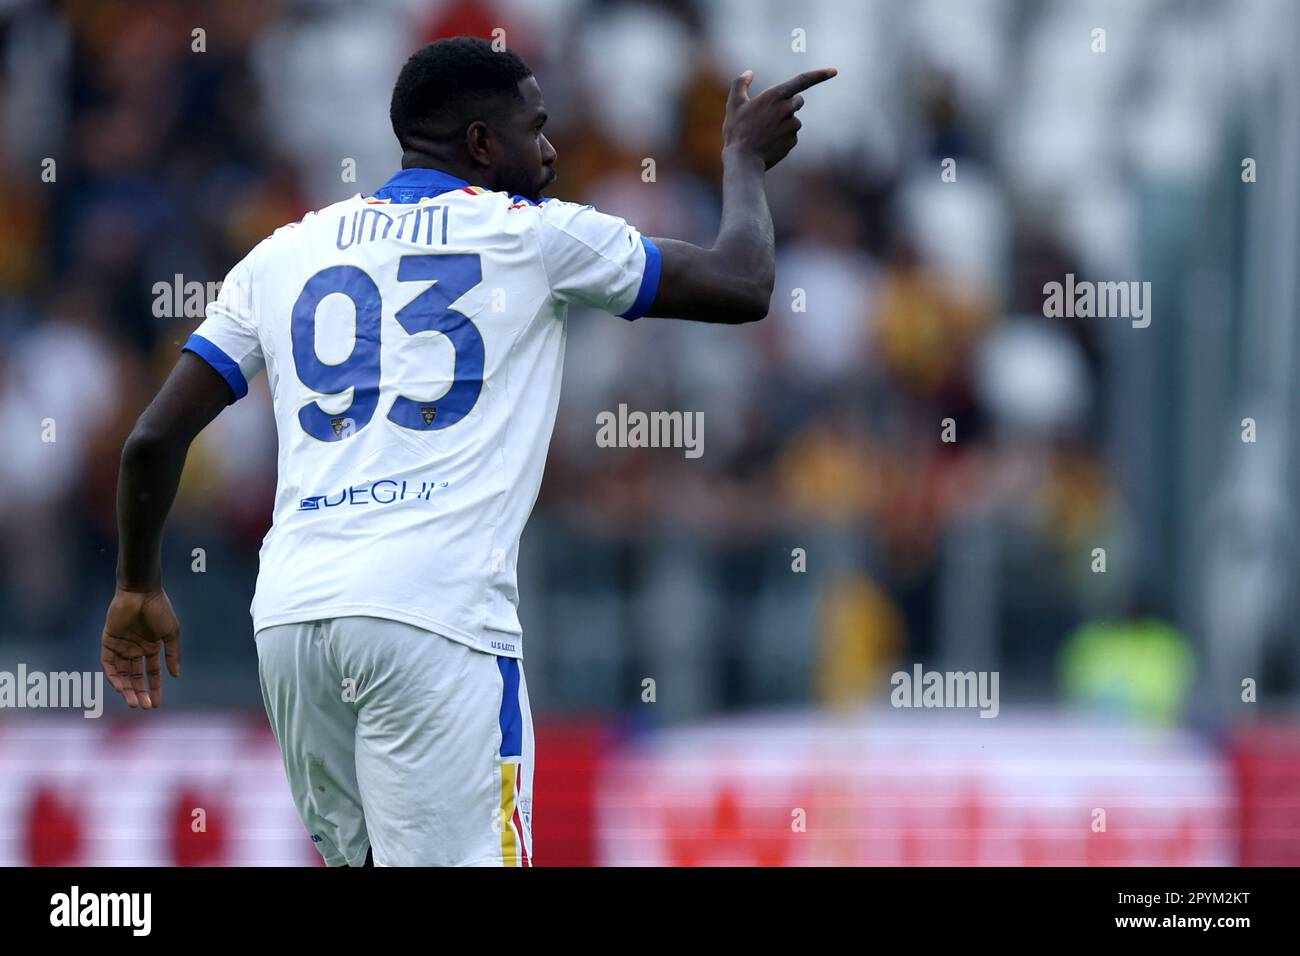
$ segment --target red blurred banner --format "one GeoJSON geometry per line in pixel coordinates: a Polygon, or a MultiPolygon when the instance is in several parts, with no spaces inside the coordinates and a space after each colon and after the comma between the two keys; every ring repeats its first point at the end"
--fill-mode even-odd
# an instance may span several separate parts
{"type": "MultiPolygon", "coordinates": [[[[598,721],[539,721],[534,824],[539,866],[642,865],[1300,865],[1300,728],[1241,728],[1222,746],[1187,731],[1098,726],[1051,715],[1002,714],[995,723],[942,716],[929,721],[888,711],[841,718],[810,714],[736,718],[622,738],[598,721]]],[[[290,802],[277,747],[261,715],[173,716],[165,722],[41,717],[0,724],[0,866],[113,865],[321,865],[290,802]]]]}

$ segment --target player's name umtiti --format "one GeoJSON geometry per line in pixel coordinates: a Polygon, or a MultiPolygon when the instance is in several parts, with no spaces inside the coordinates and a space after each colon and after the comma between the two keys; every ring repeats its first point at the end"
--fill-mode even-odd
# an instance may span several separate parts
{"type": "Polygon", "coordinates": [[[448,210],[447,205],[431,204],[414,207],[399,214],[392,214],[377,206],[370,206],[339,217],[336,245],[341,251],[359,243],[391,238],[432,246],[436,236],[442,246],[447,244],[448,210]]]}

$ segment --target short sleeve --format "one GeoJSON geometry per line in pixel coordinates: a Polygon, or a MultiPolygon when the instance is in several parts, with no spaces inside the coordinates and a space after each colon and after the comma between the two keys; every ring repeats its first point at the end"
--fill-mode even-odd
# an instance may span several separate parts
{"type": "Polygon", "coordinates": [[[542,259],[553,295],[560,301],[601,309],[631,320],[645,314],[653,303],[659,283],[661,255],[656,245],[621,218],[601,213],[592,207],[548,199],[538,209],[538,225],[542,259]]]}
{"type": "Polygon", "coordinates": [[[237,400],[247,394],[249,381],[264,368],[264,359],[258,332],[256,284],[250,264],[250,257],[246,257],[231,270],[223,283],[217,299],[207,305],[205,319],[186,342],[183,349],[194,353],[214,368],[229,384],[237,400]]]}

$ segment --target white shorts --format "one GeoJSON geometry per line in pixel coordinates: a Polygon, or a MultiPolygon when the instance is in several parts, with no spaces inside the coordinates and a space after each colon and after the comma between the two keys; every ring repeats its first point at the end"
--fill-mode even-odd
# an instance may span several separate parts
{"type": "Polygon", "coordinates": [[[376,866],[435,865],[532,866],[531,809],[533,774],[533,728],[521,661],[495,656],[408,624],[367,616],[266,627],[256,635],[262,693],[299,815],[328,866],[363,865],[370,849],[376,866]]]}

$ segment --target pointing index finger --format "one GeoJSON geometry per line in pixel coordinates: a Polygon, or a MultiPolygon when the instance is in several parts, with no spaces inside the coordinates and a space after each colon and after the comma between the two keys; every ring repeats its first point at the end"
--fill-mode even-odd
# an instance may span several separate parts
{"type": "Polygon", "coordinates": [[[836,68],[822,68],[802,73],[773,87],[771,91],[779,98],[788,98],[834,77],[838,72],[836,68]]]}

